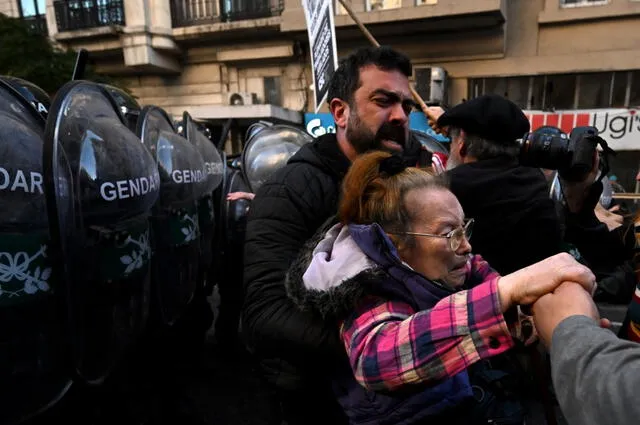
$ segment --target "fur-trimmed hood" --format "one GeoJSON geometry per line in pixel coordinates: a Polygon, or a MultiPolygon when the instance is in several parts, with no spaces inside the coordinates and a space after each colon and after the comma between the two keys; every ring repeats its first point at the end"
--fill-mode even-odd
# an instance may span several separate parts
{"type": "Polygon", "coordinates": [[[290,268],[285,283],[288,295],[301,309],[318,313],[325,318],[340,319],[353,312],[358,301],[371,292],[372,285],[386,275],[382,268],[366,255],[350,235],[350,226],[345,226],[332,220],[304,245],[300,255],[290,268]]]}

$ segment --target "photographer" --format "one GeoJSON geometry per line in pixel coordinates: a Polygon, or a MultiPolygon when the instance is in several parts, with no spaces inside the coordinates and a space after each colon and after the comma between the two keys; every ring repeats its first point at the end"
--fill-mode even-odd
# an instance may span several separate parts
{"type": "Polygon", "coordinates": [[[463,103],[445,112],[437,107],[430,108],[431,114],[439,120],[430,123],[437,130],[447,128],[451,140],[450,153],[447,163],[447,171],[451,190],[459,200],[467,216],[475,218],[474,241],[475,252],[481,255],[501,274],[507,274],[561,252],[561,231],[554,204],[549,195],[545,178],[539,169],[522,166],[519,162],[520,144],[516,141],[530,130],[530,124],[523,112],[514,104],[501,96],[485,95],[463,103]]]}
{"type": "MultiPolygon", "coordinates": [[[[560,209],[564,226],[564,241],[570,247],[575,247],[585,263],[592,269],[598,280],[598,289],[594,296],[596,301],[618,304],[625,304],[630,301],[636,282],[632,261],[635,239],[632,224],[623,226],[621,215],[617,221],[613,214],[602,206],[603,191],[608,164],[607,157],[610,152],[605,141],[597,135],[597,130],[591,127],[578,127],[573,130],[569,138],[550,138],[544,143],[556,144],[556,154],[545,158],[538,154],[528,156],[526,150],[521,161],[533,165],[546,164],[558,170],[558,188],[560,209]],[[598,153],[597,145],[603,146],[603,153],[598,153]]],[[[542,143],[543,135],[539,135],[531,139],[531,145],[542,143]]]]}

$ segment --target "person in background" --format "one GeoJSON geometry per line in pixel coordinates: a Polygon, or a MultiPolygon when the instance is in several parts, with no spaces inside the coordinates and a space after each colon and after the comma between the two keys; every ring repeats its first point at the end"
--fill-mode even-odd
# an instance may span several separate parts
{"type": "Polygon", "coordinates": [[[529,121],[517,105],[505,98],[495,95],[485,95],[473,99],[445,111],[437,107],[428,108],[432,116],[431,123],[436,131],[447,131],[451,141],[446,174],[450,184],[450,189],[460,202],[467,216],[474,218],[476,225],[474,236],[474,251],[481,255],[501,274],[508,274],[560,252],[562,239],[560,223],[553,202],[550,198],[547,183],[541,171],[536,168],[521,166],[519,162],[520,146],[517,140],[530,130],[529,121]]]}

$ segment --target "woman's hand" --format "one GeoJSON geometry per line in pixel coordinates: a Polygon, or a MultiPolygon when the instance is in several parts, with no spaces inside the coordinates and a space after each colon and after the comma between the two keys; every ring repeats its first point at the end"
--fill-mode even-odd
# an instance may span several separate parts
{"type": "Polygon", "coordinates": [[[564,282],[573,282],[579,284],[588,292],[592,294],[595,290],[595,276],[588,268],[580,264],[569,253],[560,253],[527,267],[500,278],[498,282],[498,291],[503,313],[514,305],[528,305],[533,303],[539,298],[553,291],[564,282]]]}
{"type": "Polygon", "coordinates": [[[235,201],[240,199],[253,200],[255,196],[255,194],[247,192],[232,192],[228,194],[226,199],[229,201],[235,201]]]}

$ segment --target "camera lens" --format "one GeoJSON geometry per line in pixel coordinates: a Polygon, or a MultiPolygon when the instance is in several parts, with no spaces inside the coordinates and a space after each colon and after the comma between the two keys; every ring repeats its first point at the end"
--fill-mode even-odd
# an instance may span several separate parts
{"type": "Polygon", "coordinates": [[[565,138],[560,136],[549,134],[530,133],[523,139],[521,146],[520,161],[522,165],[550,169],[558,169],[566,165],[568,154],[568,145],[569,141],[565,138]]]}

